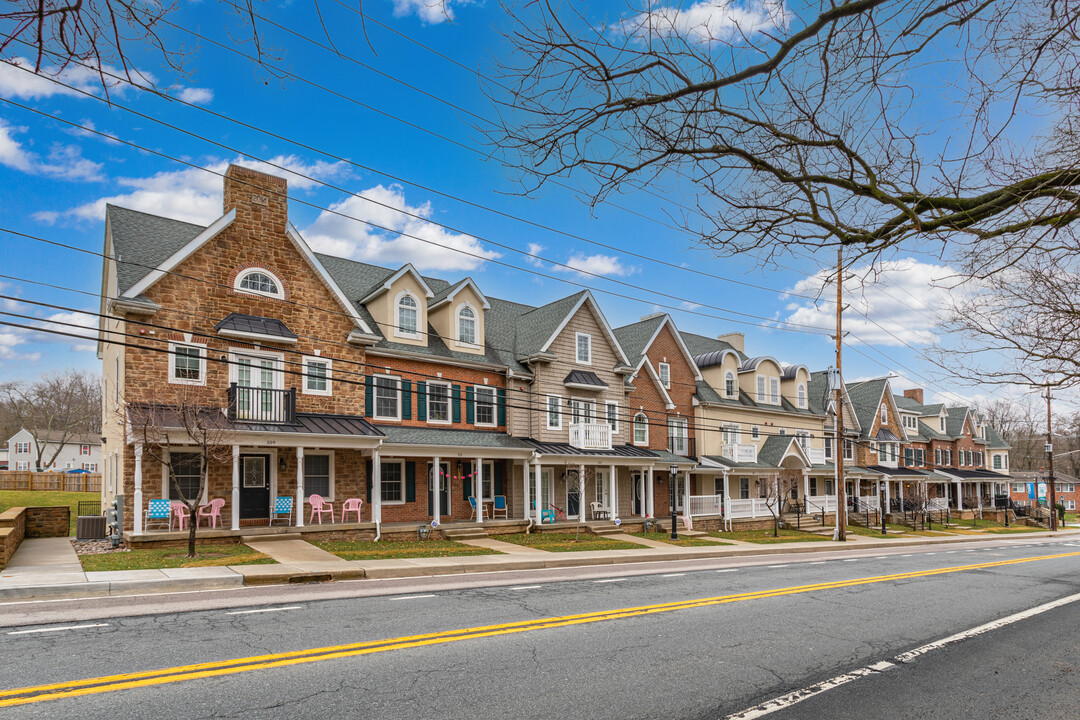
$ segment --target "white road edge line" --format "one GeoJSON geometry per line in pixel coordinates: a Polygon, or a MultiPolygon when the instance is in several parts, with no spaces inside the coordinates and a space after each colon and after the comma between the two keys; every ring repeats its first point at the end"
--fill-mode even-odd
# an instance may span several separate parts
{"type": "Polygon", "coordinates": [[[791,565],[786,564],[782,564],[778,565],[772,565],[766,567],[772,569],[791,567],[789,566],[791,565]]]}
{"type": "Polygon", "coordinates": [[[419,595],[411,595],[395,597],[389,598],[392,600],[406,600],[426,598],[436,597],[436,594],[421,594],[419,595]]]}
{"type": "Polygon", "coordinates": [[[681,577],[686,575],[686,573],[672,573],[670,574],[665,574],[661,576],[667,578],[676,577],[681,577]]]}
{"type": "Polygon", "coordinates": [[[738,568],[729,568],[727,569],[722,569],[716,570],[716,572],[721,573],[725,573],[734,572],[738,570],[738,568]]]}
{"type": "Polygon", "coordinates": [[[537,589],[543,587],[540,585],[528,585],[524,586],[516,586],[508,588],[511,590],[522,590],[537,589]]]}
{"type": "Polygon", "coordinates": [[[618,578],[612,578],[596,580],[592,581],[595,583],[605,583],[622,582],[628,578],[620,577],[618,578]]]}
{"type": "Polygon", "coordinates": [[[16,631],[7,632],[7,635],[16,635],[62,631],[101,627],[109,626],[109,623],[96,623],[94,624],[88,624],[37,629],[16,631]]]}
{"type": "Polygon", "coordinates": [[[889,669],[899,664],[908,663],[928,653],[954,643],[987,633],[1074,602],[1080,601],[1080,594],[1074,594],[955,634],[922,646],[896,656],[890,660],[872,664],[786,694],[739,712],[725,716],[722,720],[752,720],[766,716],[866,676],[889,669]]]}
{"type": "Polygon", "coordinates": [[[234,611],[223,613],[227,615],[237,615],[272,612],[302,609],[302,606],[288,606],[286,607],[281,607],[257,609],[240,611],[234,611]]]}

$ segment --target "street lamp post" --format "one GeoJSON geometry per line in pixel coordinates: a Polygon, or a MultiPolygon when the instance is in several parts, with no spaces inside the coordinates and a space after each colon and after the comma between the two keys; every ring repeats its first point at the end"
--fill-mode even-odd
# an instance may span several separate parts
{"type": "Polygon", "coordinates": [[[669,469],[670,473],[670,502],[671,524],[671,540],[678,540],[676,517],[676,505],[677,491],[676,487],[677,483],[678,465],[672,463],[669,469]]]}

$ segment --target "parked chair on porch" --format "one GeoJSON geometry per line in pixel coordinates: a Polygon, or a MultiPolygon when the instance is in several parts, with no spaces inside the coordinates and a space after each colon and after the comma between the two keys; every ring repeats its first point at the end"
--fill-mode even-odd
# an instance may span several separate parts
{"type": "Polygon", "coordinates": [[[169,522],[171,531],[173,519],[177,521],[179,530],[184,531],[186,523],[190,521],[190,512],[185,504],[179,501],[172,501],[171,505],[172,511],[172,516],[169,522]]]}
{"type": "Polygon", "coordinates": [[[554,514],[556,520],[567,521],[567,517],[565,511],[561,508],[552,504],[549,504],[550,509],[554,514]]]}
{"type": "Polygon", "coordinates": [[[269,525],[273,526],[276,521],[284,521],[286,525],[292,526],[293,500],[292,496],[277,496],[271,514],[269,525]]]}
{"type": "Polygon", "coordinates": [[[363,500],[359,498],[349,498],[344,501],[341,510],[341,521],[342,523],[346,522],[347,514],[355,512],[356,516],[356,522],[358,523],[362,522],[361,517],[361,512],[363,500]]]}
{"type": "Polygon", "coordinates": [[[323,515],[329,513],[331,519],[331,523],[335,522],[333,503],[326,502],[322,496],[317,494],[313,494],[309,496],[308,501],[311,507],[311,512],[309,518],[309,523],[312,521],[316,514],[318,514],[320,526],[323,521],[323,515]]]}
{"type": "Polygon", "coordinates": [[[468,499],[472,512],[471,520],[476,521],[477,519],[477,502],[475,496],[469,496],[468,499]]]}
{"type": "Polygon", "coordinates": [[[225,504],[224,498],[213,498],[208,504],[198,508],[196,521],[197,527],[201,527],[202,518],[206,518],[210,527],[216,529],[219,523],[221,511],[225,504]]]}
{"type": "Polygon", "coordinates": [[[556,514],[553,509],[547,508],[549,509],[541,509],[541,525],[545,522],[549,522],[551,524],[555,524],[556,520],[556,514]]]}
{"type": "Polygon", "coordinates": [[[602,502],[591,502],[590,507],[592,519],[595,520],[605,518],[609,515],[602,502]]]}
{"type": "Polygon", "coordinates": [[[165,526],[171,531],[171,517],[172,513],[171,502],[167,497],[162,499],[151,499],[144,516],[144,529],[148,531],[152,523],[165,526]]]}
{"type": "Polygon", "coordinates": [[[505,495],[496,495],[494,498],[494,502],[492,510],[492,519],[497,518],[499,513],[501,513],[501,517],[508,520],[508,510],[505,495]]]}

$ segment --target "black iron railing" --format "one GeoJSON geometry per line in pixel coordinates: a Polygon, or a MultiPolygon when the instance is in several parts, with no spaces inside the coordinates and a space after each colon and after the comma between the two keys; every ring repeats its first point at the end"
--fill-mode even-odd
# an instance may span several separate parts
{"type": "Polygon", "coordinates": [[[296,391],[294,387],[287,390],[252,387],[242,387],[232,382],[228,390],[228,416],[230,420],[243,422],[264,423],[291,424],[295,423],[296,391]]]}
{"type": "Polygon", "coordinates": [[[674,454],[686,457],[697,458],[696,447],[696,438],[684,437],[669,435],[669,444],[668,451],[674,454]]]}

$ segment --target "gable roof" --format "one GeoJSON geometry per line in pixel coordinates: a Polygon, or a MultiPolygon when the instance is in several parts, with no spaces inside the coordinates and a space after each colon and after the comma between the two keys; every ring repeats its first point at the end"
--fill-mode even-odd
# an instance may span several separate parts
{"type": "Polygon", "coordinates": [[[649,349],[665,326],[669,327],[679,349],[694,375],[695,379],[702,378],[695,359],[691,354],[670,315],[665,313],[648,317],[638,322],[615,329],[614,333],[625,353],[632,367],[639,369],[644,362],[649,349]]]}
{"type": "Polygon", "coordinates": [[[989,424],[985,425],[987,445],[988,449],[1010,449],[1011,445],[1006,441],[994,427],[989,424]]]}
{"type": "Polygon", "coordinates": [[[617,357],[626,367],[630,364],[610,325],[592,295],[591,290],[586,290],[579,294],[580,298],[565,316],[561,318],[558,324],[544,343],[539,351],[547,351],[558,336],[576,313],[588,302],[601,329],[605,333],[616,352],[617,357]]]}
{"type": "Polygon", "coordinates": [[[953,407],[947,409],[946,430],[946,434],[952,438],[960,438],[963,434],[963,428],[966,420],[972,412],[971,408],[967,407],[953,407]]]}
{"type": "Polygon", "coordinates": [[[868,438],[875,421],[882,400],[889,386],[888,378],[877,378],[860,382],[847,384],[847,391],[860,425],[860,437],[868,438]]]}
{"type": "MultiPolygon", "coordinates": [[[[812,373],[808,389],[808,408],[817,414],[831,416],[834,411],[833,405],[835,401],[833,396],[827,397],[828,391],[828,371],[818,371],[812,373]]],[[[852,431],[862,432],[862,424],[855,410],[850,393],[845,383],[843,393],[845,434],[852,431]]]]}
{"type": "Polygon", "coordinates": [[[791,435],[773,435],[765,440],[757,454],[758,462],[773,467],[778,467],[788,454],[793,442],[795,446],[795,452],[807,467],[811,467],[812,463],[795,436],[791,435]]]}
{"type": "Polygon", "coordinates": [[[680,337],[688,349],[692,356],[696,358],[710,353],[728,351],[734,353],[740,364],[746,358],[745,354],[738,351],[729,343],[709,337],[687,332],[680,332],[680,337]]]}
{"type": "Polygon", "coordinates": [[[461,290],[470,286],[481,302],[482,309],[486,310],[490,309],[490,305],[486,297],[481,291],[471,277],[467,277],[455,283],[434,294],[428,304],[429,310],[434,309],[445,303],[451,302],[461,290]]]}
{"type": "Polygon", "coordinates": [[[425,297],[430,300],[434,297],[435,293],[411,263],[410,262],[383,278],[381,282],[369,290],[368,294],[361,298],[359,302],[365,304],[374,298],[385,292],[389,291],[393,283],[405,275],[410,274],[416,279],[424,293],[425,297]]]}

